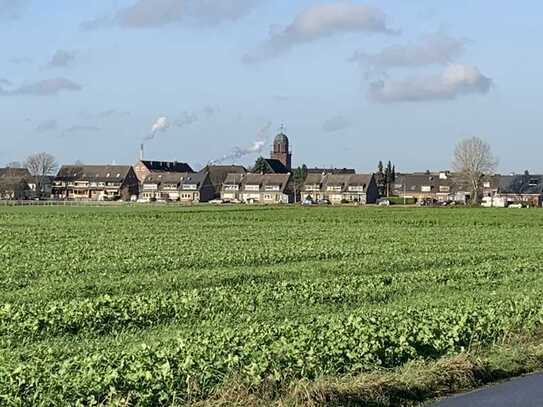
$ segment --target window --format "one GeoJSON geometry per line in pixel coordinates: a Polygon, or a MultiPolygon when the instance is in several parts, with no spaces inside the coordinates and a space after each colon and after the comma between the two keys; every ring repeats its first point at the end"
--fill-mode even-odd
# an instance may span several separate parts
{"type": "Polygon", "coordinates": [[[109,178],[110,177],[110,173],[107,173],[106,176],[106,178],[109,178]]]}
{"type": "Polygon", "coordinates": [[[260,187],[259,185],[249,184],[248,183],[245,187],[245,190],[248,191],[259,191],[260,187]]]}
{"type": "Polygon", "coordinates": [[[280,186],[278,185],[266,185],[265,188],[266,191],[278,191],[280,190],[280,186]]]}
{"type": "Polygon", "coordinates": [[[195,184],[184,184],[183,187],[184,190],[197,190],[197,185],[195,184]]]}
{"type": "Polygon", "coordinates": [[[349,191],[354,192],[364,192],[364,186],[349,186],[349,191]]]}
{"type": "Polygon", "coordinates": [[[225,188],[223,188],[227,191],[235,191],[239,190],[239,186],[237,185],[225,185],[225,188]]]}
{"type": "Polygon", "coordinates": [[[530,179],[529,181],[529,185],[532,186],[537,186],[539,183],[540,182],[536,179],[530,179]]]}
{"type": "Polygon", "coordinates": [[[450,191],[450,187],[448,186],[439,186],[439,191],[442,192],[448,192],[450,191]]]}
{"type": "Polygon", "coordinates": [[[483,185],[484,188],[490,188],[491,186],[490,182],[484,182],[483,185]]]}
{"type": "Polygon", "coordinates": [[[421,191],[424,192],[431,192],[432,188],[431,186],[421,186],[421,191]]]}
{"type": "Polygon", "coordinates": [[[265,200],[271,200],[273,199],[272,195],[268,194],[265,194],[264,197],[265,200]]]}
{"type": "Polygon", "coordinates": [[[340,186],[328,186],[327,189],[327,191],[341,192],[342,187],[340,186]]]}
{"type": "Polygon", "coordinates": [[[395,184],[394,187],[395,189],[399,189],[403,188],[403,184],[395,184]]]}

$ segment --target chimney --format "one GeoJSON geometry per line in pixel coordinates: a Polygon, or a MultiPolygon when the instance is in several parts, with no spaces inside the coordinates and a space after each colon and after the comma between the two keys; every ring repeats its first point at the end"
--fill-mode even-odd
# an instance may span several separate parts
{"type": "Polygon", "coordinates": [[[141,144],[140,147],[140,160],[143,161],[144,159],[144,144],[141,144]]]}

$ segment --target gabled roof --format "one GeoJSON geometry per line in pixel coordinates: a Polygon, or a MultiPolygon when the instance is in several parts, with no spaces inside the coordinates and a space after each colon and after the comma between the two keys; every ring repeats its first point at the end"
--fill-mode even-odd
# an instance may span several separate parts
{"type": "Polygon", "coordinates": [[[151,172],[155,171],[166,172],[188,172],[192,173],[194,172],[190,165],[186,163],[174,161],[154,161],[142,160],[141,163],[151,172]]]}
{"type": "Polygon", "coordinates": [[[285,190],[287,186],[291,176],[289,173],[285,174],[262,174],[248,173],[243,177],[242,182],[243,189],[247,185],[259,185],[261,191],[264,191],[266,186],[279,186],[281,191],[285,190]]]}
{"type": "Polygon", "coordinates": [[[147,176],[143,182],[143,184],[161,184],[165,183],[170,184],[176,184],[180,185],[193,184],[199,185],[204,182],[207,176],[207,173],[174,172],[153,172],[147,176]]]}
{"type": "Polygon", "coordinates": [[[15,177],[16,179],[17,177],[24,178],[30,178],[31,176],[30,172],[25,168],[12,168],[9,167],[5,168],[0,168],[0,178],[10,177],[11,178],[15,177]]]}
{"type": "Polygon", "coordinates": [[[265,159],[266,165],[267,163],[268,168],[271,173],[281,174],[285,174],[289,173],[289,171],[287,167],[280,161],[276,159],[265,159]]]}
{"type": "Polygon", "coordinates": [[[354,174],[350,176],[348,184],[350,186],[363,186],[367,187],[370,183],[373,176],[373,174],[354,174]]]}
{"type": "Polygon", "coordinates": [[[223,183],[223,187],[225,185],[240,185],[242,181],[245,176],[245,174],[233,173],[229,173],[226,177],[223,183]]]}
{"type": "Polygon", "coordinates": [[[308,168],[307,171],[308,174],[354,174],[356,173],[355,169],[343,168],[342,169],[338,168],[308,168]]]}
{"type": "Polygon", "coordinates": [[[63,165],[59,171],[55,179],[61,181],[78,181],[101,182],[123,182],[133,168],[131,166],[111,165],[63,165]]]}
{"type": "Polygon", "coordinates": [[[524,175],[501,175],[497,176],[498,193],[511,194],[518,194],[539,195],[543,194],[543,175],[522,174],[524,175]]]}
{"type": "Polygon", "coordinates": [[[374,175],[372,174],[351,174],[347,173],[343,174],[323,174],[311,173],[307,175],[304,185],[320,185],[322,189],[326,189],[329,186],[341,187],[342,192],[347,190],[349,186],[361,186],[368,187],[374,175]]]}
{"type": "Polygon", "coordinates": [[[244,174],[248,171],[243,166],[233,165],[208,165],[202,169],[199,173],[208,173],[209,177],[211,183],[217,191],[218,191],[226,179],[229,174],[244,174]]]}
{"type": "Polygon", "coordinates": [[[320,173],[308,173],[305,178],[304,185],[319,185],[326,181],[326,175],[324,175],[320,173]]]}

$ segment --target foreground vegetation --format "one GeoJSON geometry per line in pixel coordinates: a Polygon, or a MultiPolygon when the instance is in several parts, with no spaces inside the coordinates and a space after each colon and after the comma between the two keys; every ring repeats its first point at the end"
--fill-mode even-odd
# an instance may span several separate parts
{"type": "MultiPolygon", "coordinates": [[[[403,384],[410,366],[424,366],[423,370],[444,369],[438,387],[443,391],[447,363],[467,360],[476,367],[475,359],[504,348],[518,350],[518,334],[534,353],[509,369],[499,368],[503,375],[518,373],[539,365],[542,352],[537,343],[543,320],[543,281],[541,259],[543,244],[543,212],[536,210],[345,208],[205,208],[1,208],[0,213],[0,265],[0,404],[17,405],[81,404],[156,405],[211,403],[238,400],[241,404],[277,401],[283,403],[373,402],[381,404],[418,401],[441,393],[431,388],[394,399],[387,391],[360,392],[361,383],[395,377],[403,384]],[[335,397],[340,390],[349,397],[335,397]]],[[[450,384],[452,390],[481,382],[476,376],[461,386],[450,384]]]]}

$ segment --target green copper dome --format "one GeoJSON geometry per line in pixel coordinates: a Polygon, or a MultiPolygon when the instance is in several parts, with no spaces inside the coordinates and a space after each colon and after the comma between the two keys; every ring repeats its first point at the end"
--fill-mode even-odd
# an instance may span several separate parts
{"type": "Polygon", "coordinates": [[[289,141],[287,136],[283,133],[279,133],[275,138],[274,140],[274,144],[284,144],[288,145],[289,141]]]}

